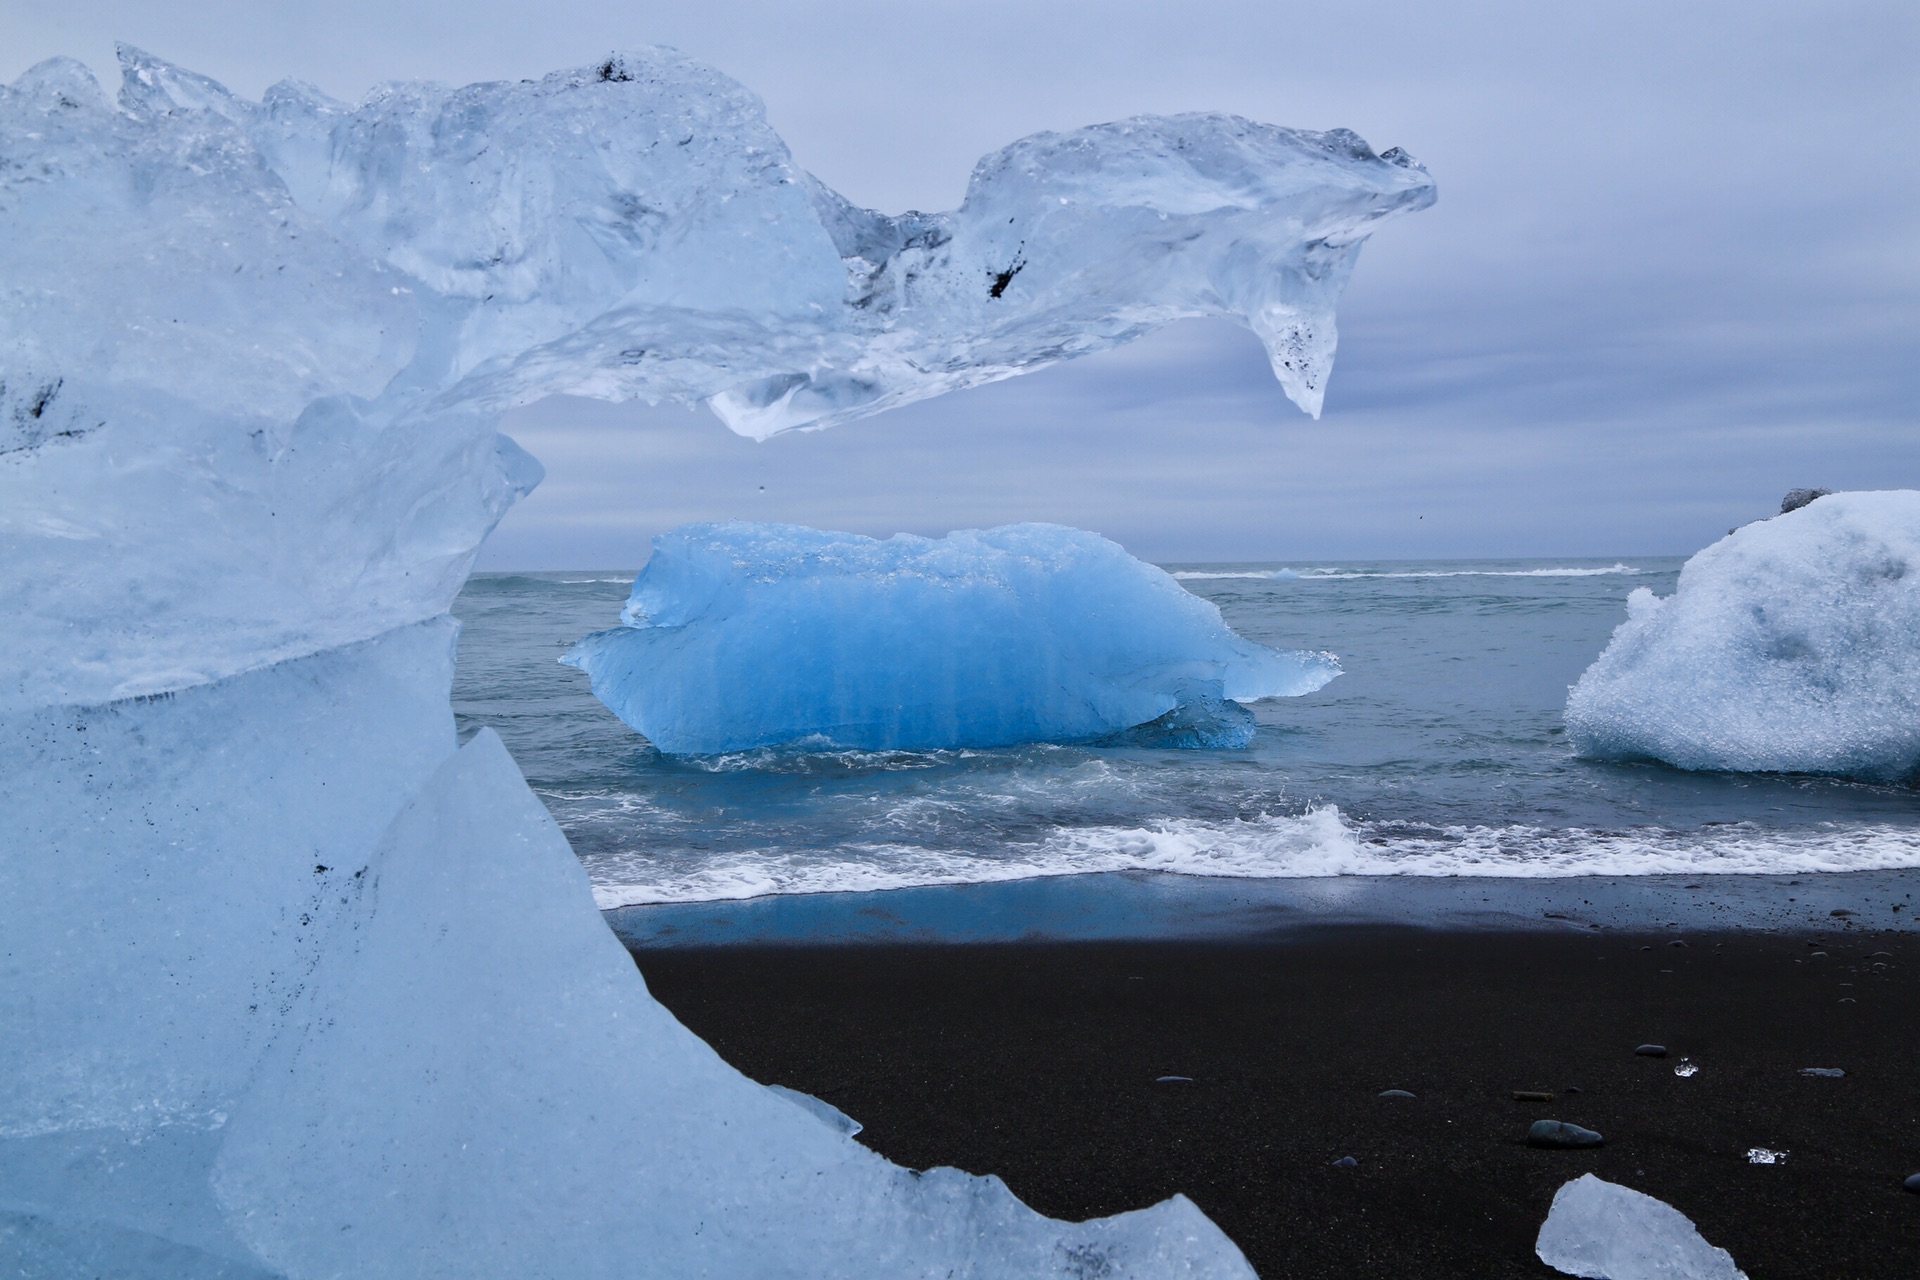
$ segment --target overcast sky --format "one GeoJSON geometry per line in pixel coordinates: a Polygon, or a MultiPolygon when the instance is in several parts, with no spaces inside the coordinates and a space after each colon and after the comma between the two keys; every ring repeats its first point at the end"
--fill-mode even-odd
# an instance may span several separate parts
{"type": "Polygon", "coordinates": [[[59,52],[82,58],[113,82],[112,41],[123,38],[252,95],[288,75],[349,99],[390,77],[465,81],[533,76],[647,43],[673,44],[759,91],[799,163],[857,202],[885,210],[953,208],[978,157],[1024,134],[1152,112],[1212,109],[1305,128],[1353,127],[1379,149],[1401,144],[1428,166],[1441,190],[1437,207],[1383,229],[1366,248],[1341,312],[1341,349],[1319,423],[1285,401],[1253,336],[1225,322],[1180,325],[1136,346],[839,428],[756,444],[731,436],[706,412],[555,400],[515,412],[507,429],[548,465],[547,484],[509,516],[483,555],[483,567],[636,567],[653,533],[694,518],[770,518],[885,535],[1037,519],[1095,528],[1154,560],[1683,554],[1772,507],[1790,486],[1920,487],[1920,159],[1920,3],[1445,4],[1399,0],[1328,3],[774,3],[446,0],[0,0],[0,79],[59,52]]]}

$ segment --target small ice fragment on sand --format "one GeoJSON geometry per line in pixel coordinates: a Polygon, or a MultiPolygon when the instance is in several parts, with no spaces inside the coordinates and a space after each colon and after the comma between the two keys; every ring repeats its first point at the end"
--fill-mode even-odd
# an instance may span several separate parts
{"type": "Polygon", "coordinates": [[[1748,1149],[1746,1156],[1749,1163],[1756,1165],[1771,1165],[1783,1163],[1789,1154],[1785,1151],[1778,1151],[1760,1147],[1748,1149]]]}
{"type": "Polygon", "coordinates": [[[1698,1073],[1699,1069],[1697,1065],[1693,1064],[1690,1059],[1683,1057],[1680,1063],[1675,1066],[1674,1073],[1677,1077],[1690,1078],[1698,1073]]]}
{"type": "Polygon", "coordinates": [[[1799,1073],[1804,1076],[1835,1079],[1844,1078],[1846,1074],[1845,1069],[1826,1067],[1811,1067],[1801,1069],[1799,1073]]]}
{"type": "Polygon", "coordinates": [[[780,1085],[766,1085],[767,1089],[812,1115],[830,1128],[852,1138],[863,1130],[863,1125],[827,1102],[812,1095],[780,1085]]]}
{"type": "Polygon", "coordinates": [[[1561,1186],[1536,1240],[1536,1254],[1543,1263],[1565,1274],[1592,1280],[1746,1280],[1728,1253],[1705,1242],[1690,1219],[1668,1204],[1637,1191],[1587,1174],[1561,1186]]]}

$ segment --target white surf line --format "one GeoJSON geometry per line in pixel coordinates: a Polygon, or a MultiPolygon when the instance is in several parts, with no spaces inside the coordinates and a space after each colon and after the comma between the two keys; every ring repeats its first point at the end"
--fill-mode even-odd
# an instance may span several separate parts
{"type": "Polygon", "coordinates": [[[1447,828],[1377,844],[1344,821],[1337,808],[1326,806],[1301,815],[1222,823],[1173,820],[1142,827],[1100,826],[1059,831],[1045,840],[1012,846],[1005,857],[970,856],[900,844],[850,845],[855,857],[819,858],[810,852],[748,853],[636,882],[631,864],[590,867],[601,909],[624,906],[1003,882],[1053,876],[1130,871],[1244,879],[1333,880],[1351,876],[1427,878],[1486,877],[1515,881],[1594,876],[1612,877],[1812,874],[1920,868],[1920,829],[1878,823],[1796,831],[1743,827],[1707,831],[1546,829],[1524,826],[1447,828]]]}

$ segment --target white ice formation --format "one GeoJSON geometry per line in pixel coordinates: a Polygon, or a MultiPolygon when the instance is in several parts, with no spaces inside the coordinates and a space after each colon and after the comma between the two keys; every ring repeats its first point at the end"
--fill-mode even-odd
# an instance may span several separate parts
{"type": "Polygon", "coordinates": [[[1672,597],[1658,598],[1642,587],[1628,597],[1628,618],[1570,693],[1565,720],[1577,749],[1593,757],[1657,759],[1687,769],[1835,774],[1880,781],[1908,780],[1920,770],[1920,491],[1830,493],[1782,515],[1743,526],[1688,560],[1672,597]]]}
{"type": "Polygon", "coordinates": [[[1396,152],[1377,158],[1350,134],[1300,134],[1213,115],[1143,120],[1025,141],[985,161],[957,214],[893,219],[851,208],[795,167],[746,90],[677,54],[650,51],[519,84],[386,86],[354,108],[286,83],[256,102],[129,48],[117,103],[78,62],[56,58],[0,91],[0,1023],[0,1271],[33,1275],[380,1277],[1250,1275],[1238,1253],[1186,1200],[1079,1226],[1040,1219],[992,1179],[898,1169],[721,1062],[656,1004],[596,913],[580,866],[491,733],[458,746],[447,701],[456,629],[445,613],[487,531],[540,469],[496,429],[500,410],[552,393],[709,399],[733,425],[757,433],[829,421],[1118,343],[1180,315],[1238,314],[1267,338],[1291,394],[1314,407],[1332,346],[1331,301],[1373,221],[1432,199],[1425,173],[1396,152]]]}
{"type": "Polygon", "coordinates": [[[1170,746],[1246,746],[1254,727],[1242,702],[1313,692],[1340,673],[1330,653],[1278,651],[1236,636],[1213,605],[1097,534],[1055,525],[1027,524],[955,532],[937,540],[904,534],[885,540],[788,525],[732,522],[688,525],[659,536],[617,627],[587,636],[561,660],[590,673],[597,697],[666,753],[703,754],[798,743],[854,749],[928,749],[1094,740],[1152,724],[1145,736],[1170,746]]]}
{"type": "Polygon", "coordinates": [[[1687,1216],[1661,1200],[1587,1174],[1561,1185],[1536,1240],[1536,1254],[1545,1264],[1565,1274],[1591,1280],[1747,1280],[1728,1252],[1706,1243],[1687,1216]]]}

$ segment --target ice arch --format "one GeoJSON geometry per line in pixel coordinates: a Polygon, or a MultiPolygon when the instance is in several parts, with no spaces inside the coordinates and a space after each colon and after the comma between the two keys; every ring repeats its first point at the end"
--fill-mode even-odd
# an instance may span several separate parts
{"type": "Polygon", "coordinates": [[[354,108],[288,83],[256,102],[129,48],[117,102],[75,61],[54,59],[0,93],[0,900],[0,1259],[51,1276],[117,1266],[156,1275],[1247,1275],[1237,1251],[1185,1200],[1087,1225],[1041,1220],[991,1179],[902,1171],[729,1069],[660,1010],[599,922],[577,865],[491,734],[457,746],[447,705],[454,631],[445,613],[487,531],[541,473],[496,427],[502,409],[551,393],[706,400],[732,428],[754,436],[832,422],[1118,344],[1181,316],[1235,315],[1262,336],[1287,394],[1316,412],[1335,343],[1331,308],[1373,223],[1432,202],[1427,175],[1401,152],[1219,116],[1149,118],[1024,140],[982,161],[957,212],[892,218],[853,207],[794,166],[751,93],[669,50],[632,53],[536,81],[468,86],[386,85],[354,108]]]}

